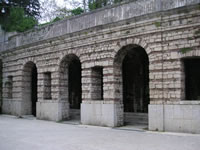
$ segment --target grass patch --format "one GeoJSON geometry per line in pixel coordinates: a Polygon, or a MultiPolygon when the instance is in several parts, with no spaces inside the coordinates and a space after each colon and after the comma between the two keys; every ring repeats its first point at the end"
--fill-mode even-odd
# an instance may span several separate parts
{"type": "Polygon", "coordinates": [[[156,22],[154,23],[156,27],[161,27],[161,22],[156,22]]]}
{"type": "Polygon", "coordinates": [[[180,51],[179,52],[183,54],[187,53],[188,52],[193,50],[194,49],[187,47],[189,48],[184,48],[180,49],[180,51]]]}
{"type": "Polygon", "coordinates": [[[186,38],[189,40],[193,40],[195,38],[191,37],[186,38]]]}
{"type": "Polygon", "coordinates": [[[194,34],[194,38],[196,39],[200,38],[200,29],[199,29],[195,31],[194,34]]]}
{"type": "Polygon", "coordinates": [[[199,29],[193,33],[196,35],[200,35],[200,29],[199,29]]]}

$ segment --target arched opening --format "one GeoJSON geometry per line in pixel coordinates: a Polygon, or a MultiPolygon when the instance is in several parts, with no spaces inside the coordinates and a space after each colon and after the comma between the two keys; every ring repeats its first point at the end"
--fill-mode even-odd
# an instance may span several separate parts
{"type": "Polygon", "coordinates": [[[118,79],[119,83],[118,87],[122,87],[118,89],[121,96],[121,100],[123,104],[124,108],[124,122],[126,125],[133,124],[148,124],[148,116],[149,92],[149,63],[148,56],[146,52],[142,47],[135,45],[130,45],[123,47],[117,54],[117,55],[115,59],[115,72],[117,72],[116,76],[118,79]]]}
{"type": "Polygon", "coordinates": [[[82,95],[81,88],[81,64],[79,59],[76,55],[70,54],[72,55],[68,55],[61,61],[60,68],[60,96],[61,100],[70,102],[69,103],[69,108],[68,106],[69,112],[69,116],[70,120],[80,120],[80,113],[81,95],[82,95]]]}
{"type": "Polygon", "coordinates": [[[24,67],[23,74],[23,90],[22,88],[23,96],[24,110],[23,110],[25,115],[31,115],[36,116],[36,111],[37,95],[37,69],[36,65],[32,62],[28,62],[24,67]]]}
{"type": "Polygon", "coordinates": [[[80,109],[81,99],[81,65],[79,59],[73,59],[69,64],[69,83],[68,81],[69,87],[69,95],[70,109],[80,109]]]}

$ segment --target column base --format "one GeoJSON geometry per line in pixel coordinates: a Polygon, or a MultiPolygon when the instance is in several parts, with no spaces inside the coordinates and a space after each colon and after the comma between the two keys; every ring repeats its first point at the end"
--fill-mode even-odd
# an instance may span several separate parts
{"type": "Polygon", "coordinates": [[[169,105],[165,104],[166,105],[149,105],[149,130],[167,131],[174,132],[196,133],[200,133],[200,105],[186,104],[188,105],[182,104],[173,104],[169,105]]]}
{"type": "Polygon", "coordinates": [[[36,115],[38,119],[48,120],[55,121],[60,121],[66,119],[70,118],[69,117],[69,103],[67,102],[57,101],[47,100],[43,100],[45,101],[41,101],[37,102],[37,115],[36,115]]]}
{"type": "Polygon", "coordinates": [[[123,119],[123,104],[122,104],[118,102],[108,101],[99,101],[93,100],[95,101],[84,101],[81,105],[81,123],[84,124],[89,125],[106,126],[111,127],[122,126],[124,122],[123,119]]]}
{"type": "Polygon", "coordinates": [[[23,113],[21,113],[22,107],[21,108],[22,102],[21,100],[15,100],[11,99],[13,100],[6,100],[8,99],[2,101],[2,112],[3,114],[7,114],[12,115],[19,116],[23,113]]]}

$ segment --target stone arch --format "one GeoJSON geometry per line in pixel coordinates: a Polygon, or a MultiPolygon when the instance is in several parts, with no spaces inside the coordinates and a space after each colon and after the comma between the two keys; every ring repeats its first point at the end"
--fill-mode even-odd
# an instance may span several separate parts
{"type": "Polygon", "coordinates": [[[64,51],[60,52],[59,56],[58,54],[59,58],[58,61],[58,65],[59,67],[57,68],[59,71],[60,68],[60,65],[62,61],[66,58],[69,58],[70,61],[70,57],[73,58],[73,56],[79,59],[79,60],[82,64],[81,54],[81,51],[79,51],[75,49],[72,50],[71,48],[69,51],[64,51]]]}
{"type": "Polygon", "coordinates": [[[122,95],[120,91],[122,91],[122,87],[120,86],[118,86],[122,83],[122,79],[120,78],[122,74],[121,70],[122,64],[123,59],[130,49],[133,49],[139,47],[145,50],[146,55],[147,53],[149,63],[151,62],[151,58],[149,56],[151,52],[151,50],[148,46],[146,42],[145,42],[140,39],[128,39],[124,40],[125,41],[121,40],[120,43],[116,44],[118,45],[115,50],[116,52],[113,61],[114,74],[115,88],[115,95],[114,99],[117,100],[122,100],[122,95]]]}
{"type": "Polygon", "coordinates": [[[27,61],[23,67],[22,80],[22,111],[24,115],[32,115],[36,116],[36,111],[37,93],[37,79],[38,73],[36,64],[32,61],[27,61]]]}
{"type": "Polygon", "coordinates": [[[59,66],[59,99],[68,103],[68,107],[66,109],[70,110],[69,111],[70,118],[74,119],[73,118],[73,112],[81,114],[80,113],[80,108],[82,92],[81,89],[81,63],[79,57],[74,54],[69,54],[62,58],[62,59],[59,66]],[[74,110],[75,109],[77,110],[74,110]]]}
{"type": "Polygon", "coordinates": [[[146,41],[139,38],[130,38],[126,39],[120,39],[119,43],[118,41],[115,49],[116,54],[114,55],[116,56],[120,50],[124,47],[128,45],[136,45],[142,47],[144,50],[145,48],[146,53],[149,55],[152,51],[150,47],[148,45],[146,41]]]}
{"type": "MultiPolygon", "coordinates": [[[[115,87],[114,85],[115,90],[114,92],[115,100],[119,101],[119,102],[123,103],[124,111],[125,112],[137,112],[141,113],[145,112],[146,113],[148,112],[149,96],[149,58],[147,52],[144,48],[139,45],[135,44],[127,44],[129,45],[122,46],[120,50],[116,53],[113,64],[114,70],[114,81],[115,87]]],[[[126,121],[126,117],[124,120],[126,121]]]]}

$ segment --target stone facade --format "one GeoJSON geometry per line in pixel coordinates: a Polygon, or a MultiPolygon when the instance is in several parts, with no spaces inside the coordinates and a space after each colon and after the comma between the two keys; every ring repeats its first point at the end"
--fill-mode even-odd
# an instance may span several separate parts
{"type": "Polygon", "coordinates": [[[30,86],[29,70],[33,63],[37,68],[37,107],[36,118],[59,121],[69,117],[69,108],[68,78],[67,76],[71,60],[76,59],[80,60],[81,66],[81,87],[82,91],[81,104],[81,123],[88,124],[106,126],[120,126],[124,123],[122,76],[122,61],[126,53],[126,49],[133,49],[139,47],[144,49],[148,56],[149,62],[149,95],[150,99],[149,110],[149,130],[170,131],[200,133],[200,100],[192,101],[185,100],[185,77],[182,59],[200,56],[200,9],[199,0],[142,0],[140,1],[124,3],[114,6],[107,7],[93,12],[85,14],[47,26],[13,36],[1,44],[2,77],[3,81],[3,91],[2,112],[7,114],[18,115],[31,115],[30,86]],[[97,87],[100,85],[98,71],[94,72],[96,67],[102,69],[103,89],[97,87]],[[7,83],[12,78],[12,87],[7,88],[7,83]],[[12,92],[12,98],[7,94],[11,88],[12,92]],[[98,92],[102,92],[104,96],[100,96],[98,92]],[[96,83],[93,82],[96,77],[96,83]]]}

